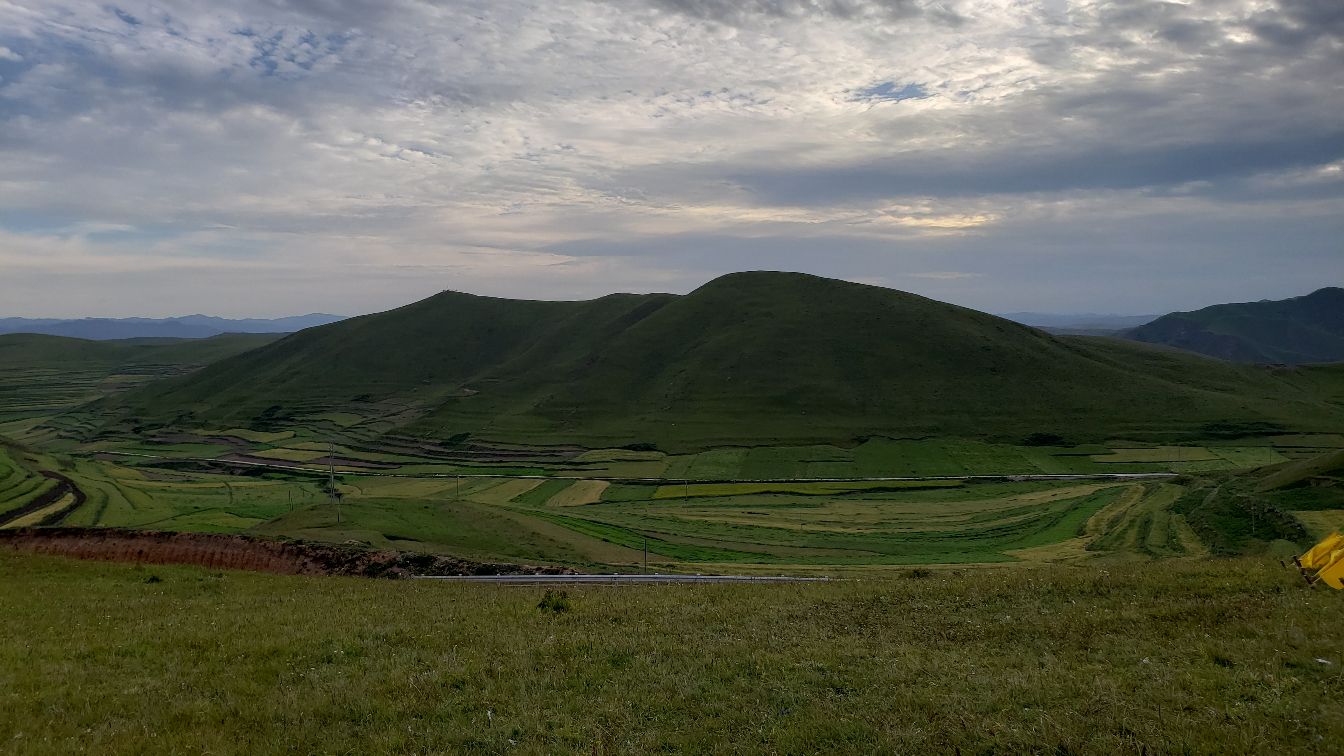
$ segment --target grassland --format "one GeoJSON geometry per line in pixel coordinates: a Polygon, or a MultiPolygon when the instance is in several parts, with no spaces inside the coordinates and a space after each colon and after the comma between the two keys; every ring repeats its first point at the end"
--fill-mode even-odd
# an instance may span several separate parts
{"type": "Polygon", "coordinates": [[[1262,561],[1169,561],[1129,566],[941,571],[814,585],[577,587],[568,589],[565,612],[538,609],[542,589],[279,576],[85,563],[0,553],[0,741],[10,753],[488,753],[1044,753],[1335,753],[1344,735],[1339,627],[1344,624],[1344,601],[1306,588],[1291,572],[1262,561]]]}

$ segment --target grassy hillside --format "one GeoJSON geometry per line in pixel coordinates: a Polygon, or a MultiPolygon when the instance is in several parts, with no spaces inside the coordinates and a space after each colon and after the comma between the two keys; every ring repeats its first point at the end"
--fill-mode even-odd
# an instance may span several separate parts
{"type": "Polygon", "coordinates": [[[1272,467],[1260,479],[1256,489],[1263,491],[1281,490],[1317,484],[1328,485],[1334,482],[1344,482],[1344,449],[1322,455],[1272,467]]]}
{"type": "Polygon", "coordinates": [[[1171,510],[1186,518],[1197,533],[1216,554],[1258,553],[1266,549],[1277,550],[1282,554],[1295,553],[1330,531],[1344,529],[1344,448],[1319,455],[1238,473],[1212,473],[1193,481],[1171,510]]]}
{"type": "Polygon", "coordinates": [[[1344,289],[1331,287],[1321,289],[1309,295],[1285,300],[1217,305],[1192,312],[1173,313],[1126,332],[1128,338],[1150,343],[1164,344],[1229,360],[1244,362],[1295,364],[1344,361],[1344,289]]]}
{"type": "Polygon", "coordinates": [[[448,438],[465,434],[504,440],[617,445],[642,442],[672,448],[724,443],[845,441],[872,435],[1020,438],[1033,433],[1057,434],[1077,441],[1118,436],[1198,435],[1208,427],[1284,427],[1326,431],[1344,426],[1344,409],[1322,402],[1322,386],[1294,373],[1231,365],[1168,350],[1100,339],[1060,338],[992,316],[892,290],[796,274],[744,273],[722,277],[687,295],[614,295],[587,302],[528,302],[445,293],[403,308],[305,331],[181,378],[121,397],[109,408],[135,418],[192,427],[242,425],[268,429],[332,409],[397,418],[394,424],[412,434],[448,438]]]}
{"type": "Polygon", "coordinates": [[[80,563],[0,552],[0,740],[10,752],[131,754],[204,752],[617,754],[622,753],[1334,753],[1344,736],[1344,708],[1338,706],[1344,600],[1309,589],[1276,563],[1225,560],[1088,567],[891,572],[856,581],[801,585],[582,586],[568,588],[562,611],[541,607],[543,588],[273,576],[184,568],[80,563]]]}
{"type": "Polygon", "coordinates": [[[206,364],[244,352],[275,340],[276,336],[269,334],[227,334],[204,339],[132,339],[112,341],[97,341],[36,334],[0,334],[0,422],[41,416],[158,378],[183,374],[206,364]]]}

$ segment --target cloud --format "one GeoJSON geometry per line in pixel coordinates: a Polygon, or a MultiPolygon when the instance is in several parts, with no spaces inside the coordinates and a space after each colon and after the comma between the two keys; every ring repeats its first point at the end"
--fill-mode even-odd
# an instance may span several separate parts
{"type": "MultiPolygon", "coordinates": [[[[1298,282],[1339,271],[1325,254],[1344,227],[1344,136],[1337,119],[1344,106],[1344,11],[1328,0],[1085,3],[841,0],[645,0],[641,2],[330,0],[119,0],[114,6],[67,0],[0,3],[0,229],[6,233],[0,301],[40,315],[34,280],[83,280],[81,270],[108,270],[108,291],[91,301],[139,306],[152,284],[211,296],[197,270],[226,271],[237,281],[275,276],[304,281],[338,301],[303,307],[346,312],[388,305],[442,287],[565,298],[618,289],[689,287],[729,268],[793,268],[909,286],[975,306],[1041,310],[1074,296],[1117,297],[1115,259],[1129,249],[1162,249],[1161,258],[1187,276],[1163,289],[1170,310],[1217,286],[1192,263],[1221,253],[1243,277],[1243,299],[1259,281],[1298,282]],[[1009,274],[1043,249],[1058,250],[1061,259],[1029,279],[1009,274]],[[360,290],[363,278],[383,280],[377,296],[360,290]],[[968,278],[929,278],[929,271],[967,272],[968,278]],[[1253,224],[1246,234],[1228,235],[1229,222],[1253,224]]],[[[272,313],[286,301],[276,287],[258,283],[220,302],[272,313]]]]}
{"type": "Polygon", "coordinates": [[[791,19],[827,18],[847,20],[869,20],[873,19],[898,20],[928,15],[944,22],[955,22],[961,18],[943,3],[927,3],[916,0],[653,0],[653,6],[687,16],[736,25],[745,24],[757,19],[791,19]]]}

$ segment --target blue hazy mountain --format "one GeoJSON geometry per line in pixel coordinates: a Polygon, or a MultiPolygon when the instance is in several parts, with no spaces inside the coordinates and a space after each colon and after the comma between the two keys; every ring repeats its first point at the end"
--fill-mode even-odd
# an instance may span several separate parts
{"type": "Polygon", "coordinates": [[[206,338],[224,333],[288,333],[344,320],[344,316],[316,313],[304,315],[269,319],[229,319],[198,314],[172,318],[104,318],[56,319],[0,318],[0,334],[15,333],[33,333],[96,340],[109,340],[150,337],[173,338],[206,338]]]}

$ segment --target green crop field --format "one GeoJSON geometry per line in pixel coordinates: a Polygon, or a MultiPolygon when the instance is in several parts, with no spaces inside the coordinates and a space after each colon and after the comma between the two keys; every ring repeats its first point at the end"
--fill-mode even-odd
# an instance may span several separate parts
{"type": "Polygon", "coordinates": [[[12,753],[524,753],[1237,753],[1241,754],[1332,753],[1344,738],[1344,708],[1338,706],[1344,601],[1305,588],[1294,574],[1267,560],[1181,561],[1071,568],[986,569],[877,574],[830,584],[570,587],[559,611],[540,607],[543,588],[270,576],[187,568],[98,564],[0,552],[0,742],[12,753]]]}
{"type": "MultiPolygon", "coordinates": [[[[0,511],[18,507],[54,484],[34,472],[38,468],[62,471],[88,498],[63,524],[227,533],[244,532],[468,556],[481,560],[545,562],[600,567],[642,566],[646,547],[650,567],[673,570],[774,568],[808,571],[844,570],[877,565],[1062,561],[1096,558],[1197,557],[1211,552],[1234,553],[1271,546],[1283,555],[1301,547],[1344,507],[1333,487],[1295,485],[1258,495],[1255,506],[1277,514],[1261,516],[1249,503],[1198,505],[1214,489],[1224,499],[1250,484],[1218,485],[1219,477],[1157,482],[1106,480],[1019,481],[923,480],[907,481],[679,482],[615,483],[595,478],[416,477],[401,466],[395,475],[338,467],[342,519],[338,522],[323,490],[325,476],[190,462],[171,457],[100,459],[24,453],[25,465],[16,464],[13,451],[0,458],[0,511]]],[[[871,441],[852,450],[831,449],[831,458],[915,457],[978,449],[973,442],[900,443],[871,441]]],[[[758,450],[766,460],[809,458],[818,448],[717,449],[676,460],[705,459],[713,477],[740,471],[758,450]]],[[[1059,461],[1060,467],[1130,467],[1141,462],[1095,462],[1106,455],[1171,457],[1171,448],[1034,449],[1059,461]]],[[[1191,454],[1229,461],[1236,453],[1255,461],[1282,457],[1274,447],[1207,447],[1191,454]]],[[[602,463],[621,459],[618,452],[591,453],[602,463]]],[[[1218,471],[1206,474],[1239,481],[1241,473],[1218,471]]],[[[1289,463],[1281,478],[1312,461],[1289,463]]],[[[569,474],[561,461],[551,473],[569,474]]]]}
{"type": "Polygon", "coordinates": [[[36,473],[32,460],[23,459],[22,452],[0,445],[0,518],[5,518],[10,513],[23,507],[52,488],[56,483],[36,473]]]}

